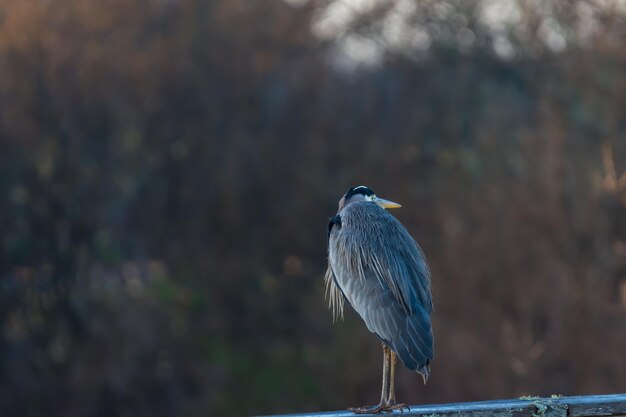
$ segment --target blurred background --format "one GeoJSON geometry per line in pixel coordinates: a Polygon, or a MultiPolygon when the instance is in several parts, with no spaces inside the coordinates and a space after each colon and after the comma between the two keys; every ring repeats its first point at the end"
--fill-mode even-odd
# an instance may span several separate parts
{"type": "Polygon", "coordinates": [[[334,326],[324,298],[327,223],[341,195],[352,185],[367,184],[381,196],[404,204],[395,214],[422,245],[433,271],[435,354],[429,385],[404,368],[399,371],[398,399],[410,403],[454,402],[536,395],[626,392],[626,132],[626,2],[614,0],[459,0],[455,1],[369,0],[0,0],[0,410],[4,416],[227,416],[331,410],[378,401],[381,360],[380,345],[351,310],[334,326]]]}

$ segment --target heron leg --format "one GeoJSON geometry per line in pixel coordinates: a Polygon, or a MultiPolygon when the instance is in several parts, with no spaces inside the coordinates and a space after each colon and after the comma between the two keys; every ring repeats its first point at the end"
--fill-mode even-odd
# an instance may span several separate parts
{"type": "Polygon", "coordinates": [[[390,366],[391,356],[393,353],[390,348],[389,348],[383,344],[383,372],[381,396],[380,402],[377,406],[353,407],[347,409],[357,414],[370,414],[388,410],[387,406],[388,402],[390,374],[390,366]]]}
{"type": "Polygon", "coordinates": [[[381,405],[386,403],[388,396],[389,383],[390,375],[389,371],[390,369],[390,362],[391,350],[387,346],[383,345],[383,369],[382,386],[380,404],[381,405]]]}
{"type": "Polygon", "coordinates": [[[390,377],[389,384],[389,391],[385,405],[385,410],[393,410],[398,409],[402,410],[405,408],[410,409],[407,404],[401,403],[399,405],[396,401],[395,390],[395,370],[397,361],[397,357],[396,353],[390,350],[390,366],[389,373],[390,377]]]}
{"type": "Polygon", "coordinates": [[[390,356],[390,375],[389,390],[389,394],[387,398],[387,404],[395,405],[396,401],[395,394],[395,372],[397,357],[395,352],[391,352],[390,356]]]}

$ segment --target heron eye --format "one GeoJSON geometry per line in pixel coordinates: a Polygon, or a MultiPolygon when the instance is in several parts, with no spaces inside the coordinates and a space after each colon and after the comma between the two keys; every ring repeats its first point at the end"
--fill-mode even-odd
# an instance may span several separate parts
{"type": "Polygon", "coordinates": [[[373,193],[372,195],[366,196],[365,197],[367,201],[373,201],[376,197],[373,193]]]}

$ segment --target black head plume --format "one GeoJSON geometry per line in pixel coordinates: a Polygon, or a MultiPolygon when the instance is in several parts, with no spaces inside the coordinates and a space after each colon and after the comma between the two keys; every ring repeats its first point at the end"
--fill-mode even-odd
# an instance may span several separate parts
{"type": "Polygon", "coordinates": [[[351,187],[347,192],[345,195],[346,200],[355,195],[359,194],[367,196],[370,196],[376,194],[371,189],[365,186],[359,186],[355,187],[351,187]]]}

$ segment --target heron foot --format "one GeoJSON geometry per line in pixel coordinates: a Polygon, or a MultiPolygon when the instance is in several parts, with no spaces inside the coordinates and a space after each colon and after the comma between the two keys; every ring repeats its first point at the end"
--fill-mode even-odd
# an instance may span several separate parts
{"type": "Polygon", "coordinates": [[[382,403],[381,403],[375,406],[352,407],[348,408],[348,410],[356,414],[375,414],[380,412],[383,411],[386,405],[382,403]]]}
{"type": "Polygon", "coordinates": [[[399,404],[388,402],[385,407],[384,411],[388,411],[399,410],[403,413],[405,409],[410,412],[410,408],[407,404],[403,403],[399,403],[399,404]]]}
{"type": "Polygon", "coordinates": [[[375,406],[353,407],[347,409],[356,414],[374,414],[382,412],[391,412],[395,410],[399,410],[403,413],[404,409],[410,410],[409,406],[403,403],[399,404],[393,404],[389,403],[381,403],[375,406]]]}

